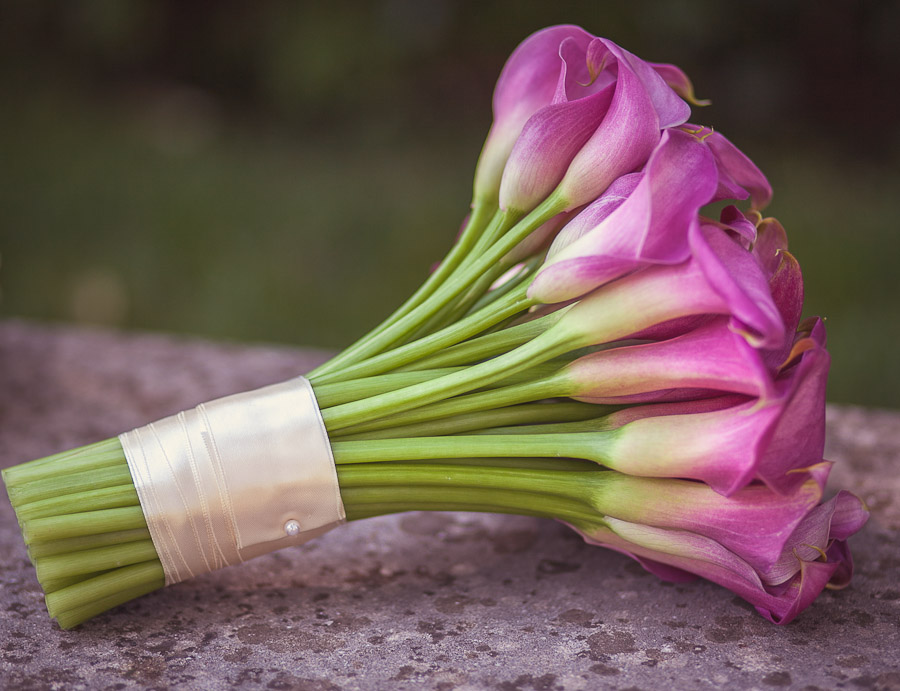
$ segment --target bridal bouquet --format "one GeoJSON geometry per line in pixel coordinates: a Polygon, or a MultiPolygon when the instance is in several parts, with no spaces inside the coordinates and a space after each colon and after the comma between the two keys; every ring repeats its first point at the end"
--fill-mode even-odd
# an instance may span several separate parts
{"type": "Polygon", "coordinates": [[[413,510],[502,512],[559,519],[592,543],[625,553],[667,581],[703,577],[730,589],[776,624],[788,623],[824,589],[847,585],[853,568],[846,540],[864,525],[868,514],[860,499],[844,491],[822,501],[830,464],[823,460],[825,387],[829,361],[821,319],[801,319],[804,283],[780,223],[762,215],[772,191],[763,173],[723,135],[694,122],[690,105],[699,105],[686,74],[673,65],[650,63],[575,26],[554,26],[530,36],[512,54],[501,73],[493,98],[494,121],[477,164],[470,212],[450,252],[419,289],[378,327],[306,377],[211,402],[99,443],[7,469],[3,475],[51,615],[65,629],[154,589],[315,537],[347,520],[413,510]]]}

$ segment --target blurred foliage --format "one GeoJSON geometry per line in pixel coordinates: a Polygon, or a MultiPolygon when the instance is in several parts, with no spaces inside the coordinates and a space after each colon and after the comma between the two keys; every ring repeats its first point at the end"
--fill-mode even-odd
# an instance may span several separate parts
{"type": "Polygon", "coordinates": [[[895,87],[900,81],[900,5],[888,1],[723,3],[716,0],[647,0],[635,3],[500,1],[261,2],[148,0],[12,1],[0,6],[0,309],[4,315],[172,331],[222,338],[340,347],[373,325],[409,294],[448,247],[466,211],[474,163],[490,121],[490,93],[506,56],[524,36],[550,23],[571,22],[611,38],[647,59],[677,63],[691,75],[700,97],[712,97],[715,105],[695,112],[694,120],[720,129],[754,158],[771,178],[777,194],[769,211],[783,221],[806,276],[808,313],[826,315],[833,361],[830,400],[900,407],[900,365],[894,355],[900,340],[900,283],[895,265],[900,249],[893,204],[900,185],[900,135],[895,87]]]}

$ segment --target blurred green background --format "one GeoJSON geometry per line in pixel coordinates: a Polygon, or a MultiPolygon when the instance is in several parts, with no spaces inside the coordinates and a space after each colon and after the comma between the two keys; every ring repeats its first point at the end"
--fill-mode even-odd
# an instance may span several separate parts
{"type": "Polygon", "coordinates": [[[694,121],[716,127],[749,153],[768,174],[777,192],[769,212],[783,220],[806,277],[808,314],[826,315],[833,361],[829,400],[900,408],[900,278],[900,237],[894,205],[900,185],[897,87],[900,82],[900,6],[897,2],[722,2],[711,0],[570,3],[383,0],[376,2],[324,2],[132,0],[13,1],[0,6],[0,313],[5,316],[183,333],[215,338],[338,348],[376,323],[415,288],[448,247],[467,208],[474,164],[491,120],[492,86],[507,55],[527,34],[552,23],[571,22],[613,39],[645,59],[677,63],[691,75],[699,96],[713,98],[713,107],[695,111],[694,121]]]}

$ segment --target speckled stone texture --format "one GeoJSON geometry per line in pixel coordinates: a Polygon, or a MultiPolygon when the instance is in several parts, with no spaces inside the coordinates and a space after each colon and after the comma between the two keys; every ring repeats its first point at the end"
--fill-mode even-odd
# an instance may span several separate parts
{"type": "MultiPolygon", "coordinates": [[[[0,689],[222,688],[331,690],[346,689],[456,689],[539,690],[693,688],[900,689],[900,413],[833,407],[830,414],[828,457],[838,462],[831,483],[858,492],[873,509],[869,525],[852,543],[858,566],[850,589],[825,595],[786,628],[771,625],[728,591],[704,582],[675,586],[661,582],[621,555],[587,546],[560,524],[528,518],[469,514],[406,514],[347,525],[303,547],[278,553],[159,591],[65,633],[49,620],[5,493],[0,506],[0,689]]],[[[134,335],[11,322],[0,322],[0,467],[107,437],[216,396],[271,383],[305,371],[322,358],[322,352],[202,343],[155,335],[134,335]]]]}

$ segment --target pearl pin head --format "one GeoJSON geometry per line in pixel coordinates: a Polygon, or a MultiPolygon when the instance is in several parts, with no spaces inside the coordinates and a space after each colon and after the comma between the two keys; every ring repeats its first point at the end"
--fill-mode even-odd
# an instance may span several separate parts
{"type": "Polygon", "coordinates": [[[301,527],[298,521],[294,519],[289,519],[284,525],[284,531],[287,535],[292,537],[297,535],[300,533],[301,527]]]}

